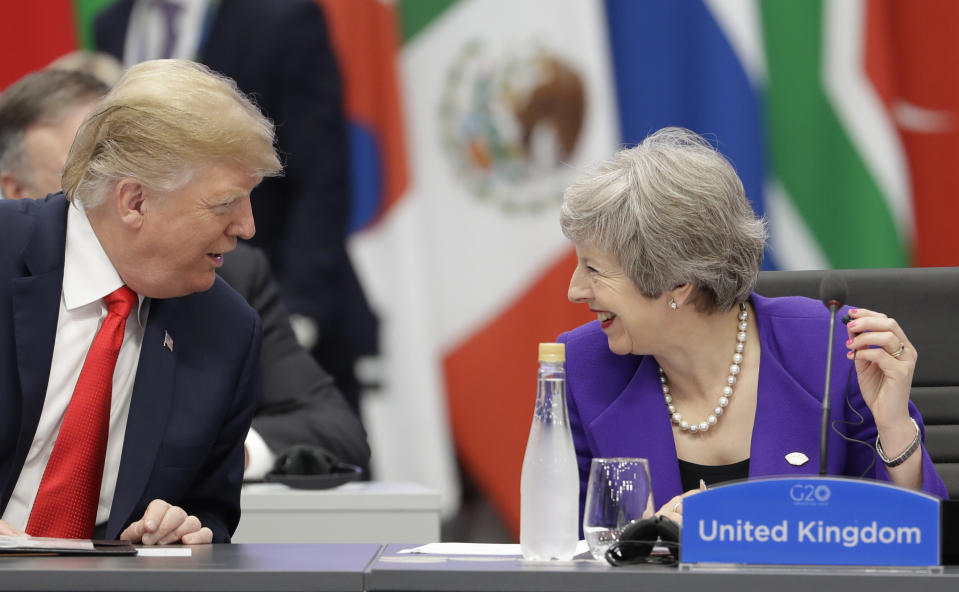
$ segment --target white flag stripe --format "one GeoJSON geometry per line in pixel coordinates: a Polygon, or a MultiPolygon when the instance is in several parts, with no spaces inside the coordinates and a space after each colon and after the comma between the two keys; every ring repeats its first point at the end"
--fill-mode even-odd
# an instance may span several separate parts
{"type": "Polygon", "coordinates": [[[758,0],[706,0],[706,4],[728,40],[742,65],[754,88],[761,88],[767,79],[767,69],[758,0]]]}
{"type": "Polygon", "coordinates": [[[764,185],[766,214],[769,227],[769,249],[779,268],[791,270],[826,269],[831,267],[824,253],[808,228],[805,221],[796,209],[793,200],[778,180],[769,180],[764,185]]]}

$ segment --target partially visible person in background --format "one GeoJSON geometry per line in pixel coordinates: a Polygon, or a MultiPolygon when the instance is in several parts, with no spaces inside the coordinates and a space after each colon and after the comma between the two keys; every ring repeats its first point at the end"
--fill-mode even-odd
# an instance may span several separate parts
{"type": "Polygon", "coordinates": [[[322,10],[314,0],[231,0],[223,2],[203,0],[119,0],[105,9],[95,20],[96,48],[114,55],[128,67],[143,60],[169,57],[195,59],[233,79],[277,125],[278,146],[285,159],[285,176],[266,180],[255,190],[253,205],[258,231],[250,243],[265,250],[280,287],[282,297],[292,314],[297,335],[321,365],[332,374],[351,407],[358,412],[361,389],[355,369],[358,358],[378,353],[377,321],[365,297],[346,250],[350,197],[348,151],[339,75],[322,10]]]}
{"type": "Polygon", "coordinates": [[[107,84],[87,73],[62,70],[47,70],[30,74],[12,85],[0,95],[0,190],[5,198],[14,199],[28,197],[37,198],[59,191],[62,168],[81,122],[108,89],[107,84]]]}
{"type": "Polygon", "coordinates": [[[124,71],[121,63],[111,55],[103,52],[84,50],[76,50],[56,58],[47,65],[43,70],[64,70],[84,72],[92,75],[109,85],[111,85],[119,79],[124,71]]]}
{"type": "MultiPolygon", "coordinates": [[[[247,480],[262,479],[285,454],[309,455],[328,461],[337,460],[366,468],[370,454],[365,432],[357,416],[346,403],[331,378],[296,341],[266,258],[258,249],[239,243],[236,250],[226,255],[218,273],[256,309],[263,321],[264,337],[261,359],[264,393],[245,443],[247,464],[244,476],[247,480]]],[[[0,178],[18,190],[10,193],[11,198],[40,197],[60,191],[60,176],[66,156],[80,123],[108,89],[107,83],[87,73],[56,70],[45,70],[25,76],[0,95],[0,178]],[[54,125],[57,142],[54,147],[31,144],[32,132],[54,125]],[[8,169],[6,162],[16,165],[8,169]]],[[[100,75],[109,76],[114,70],[108,67],[114,59],[95,59],[100,75]]],[[[90,58],[82,63],[94,63],[90,58]]]]}
{"type": "Polygon", "coordinates": [[[291,467],[295,471],[320,474],[334,472],[338,461],[368,469],[370,453],[365,431],[357,415],[345,401],[333,379],[297,341],[291,326],[288,313],[271,273],[268,260],[261,250],[239,242],[237,248],[226,256],[218,274],[256,309],[263,322],[264,335],[261,363],[263,375],[263,395],[246,442],[248,461],[245,474],[247,480],[260,480],[274,468],[291,467]],[[305,463],[301,468],[295,468],[301,461],[305,463]]]}

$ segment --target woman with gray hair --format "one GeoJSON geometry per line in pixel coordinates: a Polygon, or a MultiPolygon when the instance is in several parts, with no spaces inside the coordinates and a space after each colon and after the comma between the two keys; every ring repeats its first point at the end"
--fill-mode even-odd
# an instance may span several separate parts
{"type": "MultiPolygon", "coordinates": [[[[643,457],[649,460],[656,512],[681,523],[683,498],[708,484],[760,476],[817,474],[820,433],[821,395],[825,373],[821,341],[829,314],[819,301],[797,297],[770,299],[752,293],[761,265],[766,234],[764,221],[755,216],[732,165],[704,139],[688,130],[668,127],[616,155],[567,189],[561,214],[562,231],[575,244],[578,261],[569,285],[569,300],[589,306],[598,319],[559,337],[566,344],[570,423],[580,471],[581,515],[591,457],[643,457]]],[[[947,498],[946,490],[922,444],[922,419],[908,397],[917,353],[895,320],[867,309],[846,309],[852,321],[838,327],[835,338],[847,347],[846,358],[833,362],[832,417],[827,473],[871,477],[947,498]]]]}

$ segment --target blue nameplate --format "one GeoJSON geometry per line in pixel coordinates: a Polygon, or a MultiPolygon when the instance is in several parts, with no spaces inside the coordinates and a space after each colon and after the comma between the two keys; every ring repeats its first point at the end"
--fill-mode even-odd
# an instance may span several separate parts
{"type": "Polygon", "coordinates": [[[686,498],[683,503],[682,563],[725,563],[814,565],[927,566],[939,565],[940,542],[939,499],[882,482],[825,477],[821,478],[778,478],[748,481],[720,486],[686,498]]]}

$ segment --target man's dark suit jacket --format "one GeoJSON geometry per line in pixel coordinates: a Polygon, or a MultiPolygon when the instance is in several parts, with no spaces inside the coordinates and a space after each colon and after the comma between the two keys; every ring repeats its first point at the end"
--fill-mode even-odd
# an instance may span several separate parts
{"type": "MultiPolygon", "coordinates": [[[[333,375],[355,409],[358,395],[352,368],[358,356],[377,353],[377,321],[368,304],[346,250],[350,202],[348,149],[339,75],[322,11],[314,0],[225,0],[210,7],[212,18],[198,60],[235,81],[277,125],[278,148],[286,164],[283,177],[266,179],[253,192],[253,210],[257,231],[250,243],[265,250],[289,311],[317,319],[320,339],[314,352],[321,365],[333,375]]],[[[133,0],[120,0],[106,8],[95,20],[96,48],[122,59],[133,0]]]]}
{"type": "Polygon", "coordinates": [[[272,278],[266,256],[259,249],[240,243],[234,251],[225,255],[224,264],[218,273],[256,309],[262,318],[264,337],[262,354],[263,398],[252,425],[275,453],[281,454],[292,445],[311,445],[323,448],[345,462],[365,467],[369,461],[370,451],[363,426],[343,398],[332,379],[298,343],[290,326],[288,314],[272,278]]]}
{"type": "MultiPolygon", "coordinates": [[[[115,539],[129,524],[141,518],[148,504],[157,498],[182,507],[213,531],[213,542],[228,542],[239,521],[239,500],[243,469],[243,443],[260,397],[261,382],[259,356],[263,333],[258,315],[219,277],[211,290],[178,298],[152,300],[134,385],[112,509],[103,536],[115,539]],[[167,332],[173,340],[172,351],[163,344],[167,332]]],[[[5,509],[17,481],[39,420],[49,377],[63,281],[66,221],[69,204],[61,193],[41,200],[0,200],[0,514],[5,509]]]]}

